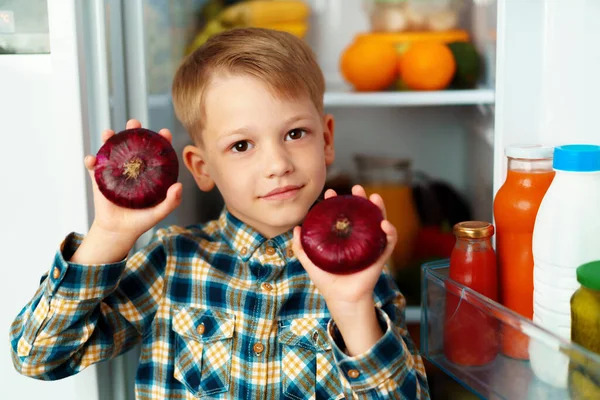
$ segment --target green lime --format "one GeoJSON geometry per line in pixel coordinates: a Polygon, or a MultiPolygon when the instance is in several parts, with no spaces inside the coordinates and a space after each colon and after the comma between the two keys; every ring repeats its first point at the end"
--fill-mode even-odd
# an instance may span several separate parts
{"type": "Polygon", "coordinates": [[[470,89],[475,87],[481,76],[482,70],[481,58],[474,45],[468,42],[455,42],[447,44],[454,56],[456,63],[456,72],[451,85],[453,88],[460,89],[470,89]]]}

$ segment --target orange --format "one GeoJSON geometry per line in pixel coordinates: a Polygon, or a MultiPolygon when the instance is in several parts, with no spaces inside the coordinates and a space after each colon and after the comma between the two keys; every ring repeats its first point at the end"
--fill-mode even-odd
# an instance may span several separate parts
{"type": "Polygon", "coordinates": [[[340,62],[340,67],[343,77],[358,91],[377,91],[386,89],[392,85],[397,79],[398,58],[396,49],[392,44],[381,41],[373,40],[361,40],[354,42],[344,50],[340,62]]]}
{"type": "Polygon", "coordinates": [[[438,90],[445,89],[451,82],[456,71],[456,63],[453,54],[447,45],[443,43],[431,41],[425,41],[421,42],[413,42],[399,59],[399,66],[400,76],[405,85],[409,88],[415,90],[438,90]]]}

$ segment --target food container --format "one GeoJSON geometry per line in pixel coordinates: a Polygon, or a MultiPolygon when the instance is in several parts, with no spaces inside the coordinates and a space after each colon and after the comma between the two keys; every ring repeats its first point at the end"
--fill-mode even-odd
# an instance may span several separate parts
{"type": "Polygon", "coordinates": [[[530,320],[473,290],[449,279],[449,260],[443,260],[425,264],[422,269],[420,351],[423,357],[482,399],[517,399],[528,400],[557,399],[566,400],[573,399],[598,399],[598,395],[589,397],[572,395],[573,379],[569,387],[560,387],[561,372],[566,362],[576,374],[578,387],[588,393],[597,394],[600,387],[600,356],[578,344],[565,338],[560,331],[554,332],[543,327],[534,320],[530,320]],[[476,310],[497,321],[497,334],[501,336],[506,325],[527,336],[529,341],[538,352],[543,352],[553,359],[561,355],[560,362],[533,366],[530,361],[511,358],[501,353],[489,364],[479,367],[463,366],[450,362],[445,355],[444,340],[447,318],[446,314],[448,297],[456,295],[461,305],[476,310]],[[540,379],[536,375],[541,368],[546,369],[557,378],[553,385],[540,379]]]}
{"type": "Polygon", "coordinates": [[[395,32],[418,31],[446,31],[456,29],[459,24],[459,15],[461,2],[458,0],[364,0],[364,5],[369,17],[372,32],[395,32]]]}
{"type": "MultiPolygon", "coordinates": [[[[534,272],[534,264],[532,250],[532,239],[536,215],[540,204],[555,175],[552,166],[553,146],[534,145],[511,145],[504,150],[507,160],[507,177],[494,199],[494,217],[496,225],[496,249],[498,256],[498,262],[500,297],[502,304],[527,318],[533,318],[534,272]]],[[[519,359],[528,359],[527,338],[509,329],[503,336],[502,350],[505,355],[519,359]]],[[[548,296],[553,287],[543,290],[536,285],[537,291],[548,296]]],[[[546,282],[551,285],[555,282],[546,282]]]]}
{"type": "Polygon", "coordinates": [[[456,224],[453,229],[456,239],[455,245],[450,258],[449,276],[452,280],[446,282],[448,294],[446,300],[446,308],[444,326],[444,355],[450,362],[464,366],[480,366],[488,364],[496,358],[498,351],[498,323],[494,318],[477,309],[461,302],[460,295],[462,287],[450,282],[456,282],[469,288],[493,300],[497,300],[498,287],[497,280],[496,255],[490,241],[495,231],[492,223],[481,221],[464,221],[456,224]]]}
{"type": "MultiPolygon", "coordinates": [[[[593,261],[577,268],[577,278],[581,286],[573,295],[571,301],[571,313],[572,317],[571,330],[571,340],[594,353],[600,353],[600,261],[593,261]]],[[[572,398],[583,399],[595,399],[600,398],[600,389],[591,377],[579,368],[574,363],[570,363],[569,372],[569,388],[572,398]]]]}
{"type": "MultiPolygon", "coordinates": [[[[348,63],[347,54],[355,54],[348,59],[357,60],[358,69],[362,71],[358,77],[368,77],[367,82],[373,81],[376,76],[378,81],[383,77],[389,76],[392,71],[389,83],[384,77],[385,83],[361,90],[368,91],[375,91],[388,89],[395,90],[405,90],[409,89],[398,73],[398,66],[403,56],[412,44],[418,42],[434,42],[457,46],[472,46],[468,32],[464,30],[457,30],[438,32],[420,32],[382,33],[364,32],[357,34],[343,51],[340,60],[340,69],[346,80],[357,89],[357,85],[364,80],[350,77],[345,71],[353,64],[348,63]],[[373,49],[378,49],[382,47],[391,47],[396,53],[390,64],[386,49],[385,57],[379,55],[375,58],[373,49]]],[[[466,59],[469,63],[473,63],[464,57],[456,61],[458,65],[463,65],[466,59]]],[[[474,73],[468,72],[479,80],[479,71],[474,73]]],[[[353,75],[356,75],[357,68],[353,68],[353,75]]],[[[463,76],[458,71],[463,69],[457,69],[457,76],[463,76]]],[[[479,60],[474,63],[479,66],[479,60]]]]}
{"type": "Polygon", "coordinates": [[[357,42],[363,40],[382,41],[390,43],[395,46],[399,53],[403,53],[411,43],[422,41],[433,41],[442,43],[463,42],[470,42],[470,37],[467,31],[459,29],[454,30],[441,32],[413,32],[391,33],[376,33],[371,32],[367,33],[360,33],[355,36],[354,41],[357,42]]]}
{"type": "Polygon", "coordinates": [[[420,223],[412,190],[412,176],[411,161],[407,159],[365,154],[355,154],[354,158],[357,169],[359,182],[364,188],[368,196],[375,193],[380,195],[384,201],[388,220],[396,227],[398,238],[392,257],[394,269],[402,269],[409,265],[415,241],[419,231],[420,223]]]}

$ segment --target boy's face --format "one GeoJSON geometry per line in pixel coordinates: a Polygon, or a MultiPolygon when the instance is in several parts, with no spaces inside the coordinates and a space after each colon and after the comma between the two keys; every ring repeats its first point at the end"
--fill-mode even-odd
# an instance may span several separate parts
{"type": "Polygon", "coordinates": [[[276,97],[268,87],[257,79],[247,76],[224,76],[215,79],[209,86],[205,95],[205,121],[201,146],[185,148],[184,157],[187,165],[202,190],[210,190],[215,183],[223,197],[229,211],[240,220],[252,226],[267,237],[273,237],[286,231],[301,222],[310,207],[318,197],[325,183],[326,166],[332,163],[334,158],[333,139],[333,117],[320,115],[315,106],[308,96],[292,100],[276,97]]]}

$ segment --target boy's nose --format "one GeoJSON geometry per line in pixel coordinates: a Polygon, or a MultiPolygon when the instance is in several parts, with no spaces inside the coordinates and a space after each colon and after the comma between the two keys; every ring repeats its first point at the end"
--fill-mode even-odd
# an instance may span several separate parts
{"type": "Polygon", "coordinates": [[[269,177],[276,177],[285,175],[293,170],[293,165],[290,159],[288,154],[282,149],[273,149],[266,157],[266,175],[269,177]]]}

